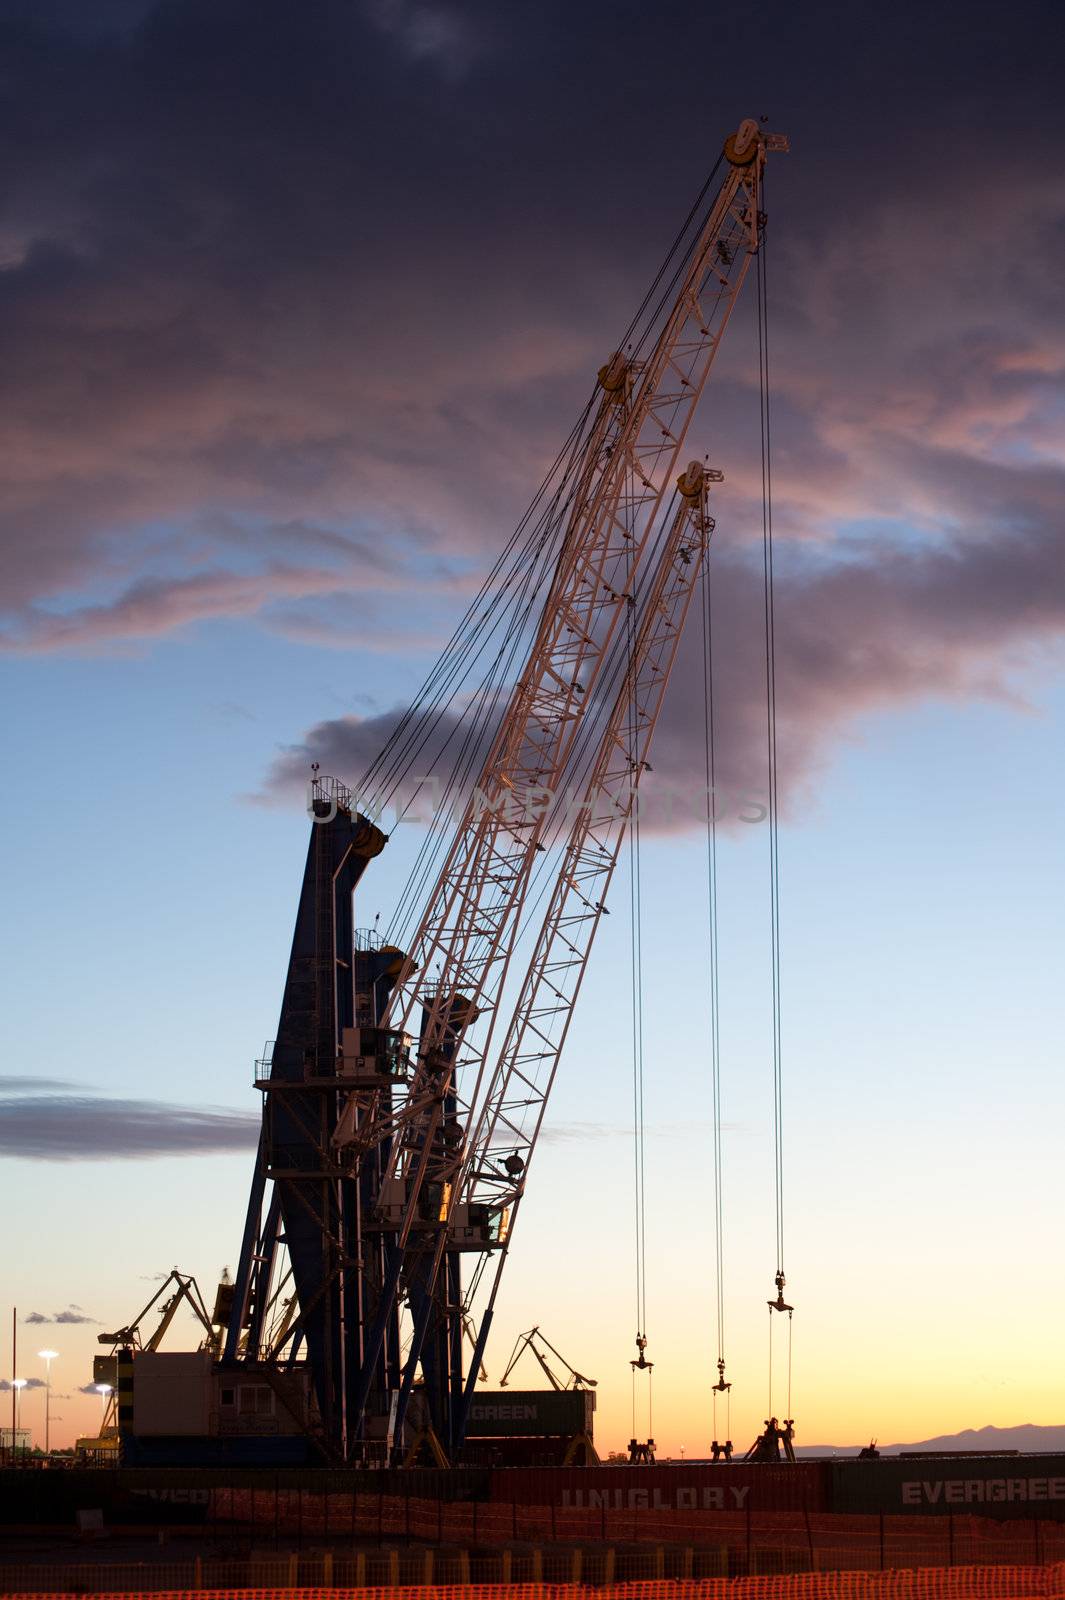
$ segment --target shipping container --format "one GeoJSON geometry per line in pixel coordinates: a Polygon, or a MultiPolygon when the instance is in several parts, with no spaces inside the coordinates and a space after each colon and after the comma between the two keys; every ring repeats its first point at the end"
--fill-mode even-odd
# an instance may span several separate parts
{"type": "Polygon", "coordinates": [[[522,1438],[551,1436],[569,1438],[592,1431],[595,1402],[595,1392],[587,1390],[554,1390],[523,1391],[505,1390],[477,1390],[472,1398],[466,1435],[470,1440],[489,1438],[522,1438]]]}
{"type": "Polygon", "coordinates": [[[138,1353],[134,1365],[133,1410],[133,1432],[142,1437],[203,1437],[209,1433],[213,1384],[212,1357],[208,1351],[178,1352],[158,1352],[146,1350],[138,1353]]]}
{"type": "MultiPolygon", "coordinates": [[[[487,1438],[467,1441],[462,1450],[462,1465],[491,1468],[534,1467],[560,1467],[567,1464],[567,1454],[572,1448],[571,1437],[487,1438]]],[[[579,1466],[584,1463],[580,1460],[571,1458],[572,1463],[579,1466]]]]}
{"type": "Polygon", "coordinates": [[[506,1503],[578,1509],[733,1512],[794,1511],[826,1511],[829,1475],[823,1462],[788,1465],[719,1463],[688,1465],[674,1462],[649,1466],[625,1464],[562,1468],[502,1468],[491,1471],[490,1498],[506,1503]]]}
{"type": "Polygon", "coordinates": [[[964,1456],[885,1457],[867,1461],[852,1460],[831,1463],[831,1510],[844,1513],[867,1513],[940,1515],[967,1512],[985,1517],[1065,1519],[1065,1455],[1021,1455],[980,1457],[964,1456]]]}

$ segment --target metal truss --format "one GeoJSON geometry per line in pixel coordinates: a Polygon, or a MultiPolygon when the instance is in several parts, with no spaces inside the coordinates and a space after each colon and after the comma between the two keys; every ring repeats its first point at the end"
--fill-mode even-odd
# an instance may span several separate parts
{"type": "Polygon", "coordinates": [[[623,684],[615,701],[567,843],[551,897],[478,1119],[469,1139],[453,1205],[460,1220],[480,1206],[504,1219],[498,1250],[481,1252],[467,1290],[471,1302],[494,1255],[495,1267],[475,1349],[483,1349],[537,1138],[633,808],[695,587],[702,574],[713,524],[706,505],[708,483],[721,480],[721,473],[693,462],[680,481],[682,501],[672,522],[645,603],[623,684]]]}
{"type": "MultiPolygon", "coordinates": [[[[512,695],[393,992],[385,1025],[418,1039],[404,1087],[390,1107],[378,1093],[353,1090],[332,1139],[362,1155],[387,1143],[390,1153],[375,1207],[375,1222],[394,1237],[393,1269],[382,1300],[382,1316],[412,1275],[411,1252],[422,1285],[435,1284],[445,1254],[459,1249],[505,1256],[507,1229],[525,1183],[501,1178],[490,1153],[500,1139],[530,1155],[581,979],[605,886],[598,859],[614,861],[627,813],[595,806],[576,829],[584,843],[568,847],[548,917],[495,1067],[491,1066],[494,1033],[534,866],[545,846],[546,795],[562,788],[582,723],[653,548],[663,502],[677,472],[686,433],[759,240],[761,175],[771,139],[746,122],[725,148],[730,166],[705,224],[684,262],[672,306],[661,323],[651,353],[619,351],[598,374],[603,393],[557,567],[530,656],[512,695]]],[[[683,616],[691,590],[683,575],[700,568],[688,510],[670,528],[666,544],[689,550],[689,560],[659,558],[651,586],[659,596],[641,626],[640,647],[651,653],[638,677],[648,739],[672,661],[677,633],[657,633],[664,617],[683,616]]],[[[373,1331],[364,1342],[363,1394],[379,1351],[373,1331]]],[[[623,757],[616,729],[600,754],[610,764],[623,757]]],[[[403,1381],[408,1393],[420,1343],[415,1337],[403,1381]]],[[[448,1295],[443,1315],[457,1315],[448,1295]]]]}

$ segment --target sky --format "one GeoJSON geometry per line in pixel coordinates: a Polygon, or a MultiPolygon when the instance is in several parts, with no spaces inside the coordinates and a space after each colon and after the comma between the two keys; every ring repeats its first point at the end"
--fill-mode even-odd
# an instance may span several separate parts
{"type": "MultiPolygon", "coordinates": [[[[792,142],[766,181],[777,581],[786,1256],[798,1443],[913,1440],[970,1426],[1065,1422],[1059,1259],[1065,578],[1065,318],[1060,290],[1065,193],[1054,5],[711,7],[282,0],[4,0],[0,19],[0,532],[4,547],[0,642],[9,757],[2,805],[6,1003],[0,1023],[0,1371],[11,1376],[10,1306],[18,1306],[19,1376],[40,1379],[52,1347],[54,1440],[95,1426],[90,1364],[98,1333],[129,1320],[174,1264],[209,1286],[237,1254],[256,1131],[252,1063],[274,1031],[306,843],[302,785],[311,759],[352,783],[407,704],[528,503],[720,150],[742,117],[763,115],[792,142]]],[[[634,1272],[628,928],[614,915],[597,944],[514,1244],[486,1364],[497,1379],[517,1333],[537,1322],[575,1366],[599,1378],[599,1443],[622,1446],[630,1435],[634,1272]]],[[[643,841],[650,1347],[659,1451],[706,1453],[716,1368],[704,838],[679,826],[643,841]]],[[[767,828],[732,813],[722,826],[719,895],[725,1187],[725,1337],[736,1443],[745,1448],[765,1415],[774,1252],[767,828]]],[[[736,311],[690,439],[722,468],[712,584],[720,764],[728,794],[765,791],[757,355],[753,296],[736,311]]],[[[655,743],[655,781],[688,782],[703,762],[698,639],[689,629],[655,743]]],[[[363,879],[357,922],[388,916],[419,839],[407,825],[363,879]]],[[[31,1388],[21,1414],[40,1436],[44,1396],[31,1388]]]]}

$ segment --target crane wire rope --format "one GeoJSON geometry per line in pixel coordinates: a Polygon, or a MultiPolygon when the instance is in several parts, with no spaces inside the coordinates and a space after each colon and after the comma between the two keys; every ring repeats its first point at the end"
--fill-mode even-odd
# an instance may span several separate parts
{"type": "MultiPolygon", "coordinates": [[[[458,821],[459,798],[498,716],[498,701],[508,674],[499,668],[504,655],[509,671],[532,614],[532,602],[544,580],[550,593],[550,571],[565,533],[564,516],[571,505],[590,439],[588,431],[596,399],[595,391],[542,482],[536,496],[486,580],[482,584],[421,690],[404,714],[362,780],[360,794],[377,778],[375,802],[378,812],[400,791],[415,761],[458,698],[486,643],[481,626],[493,617],[488,639],[497,625],[506,595],[518,582],[518,599],[513,603],[514,621],[502,643],[479,688],[458,714],[433,762],[437,765],[465,723],[465,730],[447,780],[385,934],[391,942],[408,934],[415,910],[443,858],[449,827],[458,821]],[[561,467],[562,473],[553,494],[522,543],[521,538],[561,467]],[[495,604],[483,604],[496,583],[495,604]]],[[[644,318],[635,349],[629,344],[629,359],[634,360],[656,327],[710,215],[701,208],[724,160],[719,157],[675,236],[658,272],[623,335],[623,345],[644,318]],[[650,316],[644,317],[657,289],[661,291],[650,316]],[[694,219],[698,219],[697,231],[689,235],[694,219]],[[667,282],[668,268],[678,258],[667,282]]],[[[418,779],[398,819],[404,820],[428,780],[418,779]]]]}
{"type": "MultiPolygon", "coordinates": [[[[625,664],[624,654],[615,645],[613,662],[604,671],[605,687],[596,691],[594,713],[585,717],[567,768],[569,784],[561,786],[551,804],[542,840],[544,849],[532,880],[532,888],[539,881],[544,885],[535,899],[530,910],[535,911],[545,891],[551,862],[549,852],[558,839],[568,799],[566,794],[576,788],[576,782],[589,767],[600,725],[614,699],[625,664]]],[[[454,820],[454,812],[445,814],[446,804],[455,788],[459,789],[459,804],[462,799],[462,789],[472,774],[473,764],[481,752],[480,737],[487,737],[488,727],[478,724],[478,737],[468,735],[463,748],[470,747],[461,775],[455,766],[437,815],[442,817],[439,855],[447,839],[445,824],[449,817],[454,820]]],[[[408,906],[408,921],[418,901],[409,881],[404,893],[408,906]]],[[[512,667],[520,635],[515,635],[507,655],[504,677],[512,667]]],[[[430,872],[428,867],[422,874],[423,885],[430,872]]],[[[529,912],[523,919],[527,929],[529,912]]],[[[539,588],[534,576],[532,588],[539,588]]]]}
{"type": "Polygon", "coordinates": [[[709,927],[709,998],[713,1139],[717,1367],[719,1384],[712,1386],[714,1439],[718,1438],[718,1395],[723,1394],[726,1404],[726,1438],[731,1440],[731,1385],[725,1383],[723,1145],[720,1037],[717,831],[716,800],[716,749],[714,712],[712,619],[708,549],[703,571],[702,594],[702,643],[705,773],[707,804],[706,838],[709,927]]]}
{"type": "MultiPolygon", "coordinates": [[[[638,801],[634,801],[629,833],[632,1006],[633,1093],[635,1212],[636,1301],[637,1335],[646,1336],[646,1248],[645,1147],[643,1048],[642,959],[642,898],[640,832],[638,801]]],[[[629,747],[630,781],[635,781],[635,709],[630,703],[629,747]]],[[[630,661],[633,642],[630,632],[630,661]]]]}
{"type": "Polygon", "coordinates": [[[503,595],[523,560],[551,526],[550,507],[569,478],[580,455],[579,447],[595,402],[593,394],[552,463],[527,509],[486,578],[482,582],[428,676],[363,775],[357,793],[374,798],[392,776],[409,770],[408,761],[419,731],[432,730],[439,718],[440,710],[451,703],[442,697],[461,673],[487,614],[483,611],[486,601],[503,595]],[[558,488],[542,513],[535,516],[556,474],[571,454],[558,488]]]}
{"type": "Polygon", "coordinates": [[[774,1187],[777,1303],[769,1303],[770,1327],[769,1350],[769,1409],[772,1416],[773,1378],[773,1310],[787,1311],[787,1410],[791,1410],[791,1352],[792,1308],[783,1304],[784,1273],[784,1213],[780,917],[779,814],[776,680],[775,596],[773,534],[769,341],[765,211],[757,219],[759,237],[756,261],[762,508],[768,801],[773,1091],[774,1187]]]}
{"type": "MultiPolygon", "coordinates": [[[[444,747],[465,721],[465,732],[422,845],[397,904],[389,932],[391,937],[405,935],[422,895],[442,856],[458,806],[464,803],[464,792],[495,719],[498,694],[513,668],[515,656],[523,638],[551,552],[546,540],[535,563],[530,564],[515,597],[514,607],[516,615],[502,641],[480,687],[473,694],[444,747]]],[[[406,816],[425,781],[411,795],[402,815],[406,816]]]]}
{"type": "MultiPolygon", "coordinates": [[[[452,704],[479,631],[479,623],[487,619],[484,603],[507,568],[508,560],[515,557],[509,578],[504,579],[499,592],[504,592],[514,570],[542,530],[559,532],[557,515],[552,525],[550,506],[557,512],[561,491],[571,482],[581,460],[584,435],[597,398],[595,391],[544,478],[534,498],[490,572],[471,601],[447,645],[418,692],[363,775],[356,793],[372,797],[378,810],[389,801],[410,770],[410,765],[452,704]],[[568,453],[569,461],[547,510],[536,521],[532,519],[568,453]],[[377,799],[382,788],[385,798],[377,799]]],[[[719,157],[680,227],[656,275],[622,337],[622,348],[644,318],[644,325],[632,354],[634,359],[652,333],[693,249],[698,233],[681,248],[725,159],[719,157]],[[679,250],[681,258],[649,317],[644,316],[679,250]]]]}
{"type": "MultiPolygon", "coordinates": [[[[643,1362],[647,1336],[646,1235],[646,1174],[645,1139],[641,841],[639,794],[638,694],[636,676],[637,610],[634,598],[627,608],[625,636],[625,665],[628,691],[627,726],[630,814],[628,833],[629,861],[632,1015],[635,1292],[636,1338],[640,1370],[647,1370],[648,1442],[652,1437],[652,1366],[643,1362]]],[[[633,1439],[637,1439],[636,1369],[633,1365],[633,1439]]],[[[632,588],[631,568],[627,578],[627,590],[632,588]]]]}

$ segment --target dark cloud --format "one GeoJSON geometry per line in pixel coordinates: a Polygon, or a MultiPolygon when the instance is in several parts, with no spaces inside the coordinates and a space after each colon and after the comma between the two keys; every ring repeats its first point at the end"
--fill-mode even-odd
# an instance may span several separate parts
{"type": "MultiPolygon", "coordinates": [[[[202,1109],[149,1100],[96,1098],[83,1095],[58,1094],[46,1097],[26,1096],[6,1100],[0,1128],[0,1157],[32,1160],[83,1161],[208,1154],[253,1148],[257,1139],[260,1122],[258,1115],[220,1109],[202,1109]]],[[[37,1313],[27,1320],[65,1322],[93,1321],[72,1309],[49,1318],[37,1313]]]]}
{"type": "Polygon", "coordinates": [[[0,1095],[19,1094],[29,1091],[38,1092],[58,1092],[73,1089],[77,1086],[67,1080],[53,1078],[10,1075],[0,1075],[0,1095]]]}
{"type": "Polygon", "coordinates": [[[95,1324],[98,1320],[84,1313],[80,1307],[71,1304],[66,1310],[56,1312],[49,1316],[36,1311],[30,1313],[24,1320],[29,1324],[53,1324],[74,1325],[95,1324]]]}
{"type": "MultiPolygon", "coordinates": [[[[5,647],[35,652],[129,648],[209,619],[252,618],[296,641],[387,649],[429,644],[453,594],[502,546],[730,127],[753,109],[791,133],[793,153],[774,162],[769,189],[776,508],[780,544],[817,551],[781,565],[782,758],[794,794],[850,720],[871,708],[930,695],[1005,692],[1011,667],[1063,631],[1058,525],[1065,487],[1059,429],[1065,338],[1059,274],[1065,194],[1055,162],[1064,117],[1052,53],[1030,49],[1058,20],[1047,0],[849,10],[825,2],[773,10],[753,54],[747,13],[717,13],[704,49],[676,45],[705,33],[705,8],[666,0],[651,21],[640,8],[393,0],[113,2],[98,9],[55,1],[7,8],[0,35],[9,75],[0,217],[0,534],[7,544],[5,647]]],[[[725,782],[749,786],[757,772],[757,577],[741,555],[760,525],[754,349],[749,304],[737,313],[693,441],[721,463],[719,617],[725,782]]],[[[388,716],[320,723],[281,757],[270,782],[284,782],[309,748],[351,777],[388,716]]],[[[693,720],[686,674],[672,695],[655,766],[690,782],[693,720]]]]}
{"type": "MultiPolygon", "coordinates": [[[[25,1380],[24,1385],[25,1389],[38,1389],[46,1387],[45,1380],[37,1378],[30,1378],[25,1380]]],[[[10,1380],[6,1379],[0,1379],[0,1391],[10,1392],[12,1388],[12,1384],[10,1380]]]]}
{"type": "MultiPolygon", "coordinates": [[[[862,714],[916,700],[973,696],[1016,698],[1023,671],[1065,635],[1065,543],[1047,505],[1051,484],[1012,483],[1019,470],[1003,466],[982,471],[985,521],[1008,514],[1019,530],[995,540],[989,527],[903,551],[886,538],[868,537],[847,552],[805,543],[779,566],[776,584],[779,755],[784,806],[789,807],[805,793],[838,736],[862,714]]],[[[723,544],[712,553],[711,591],[718,815],[737,826],[745,799],[763,800],[766,789],[763,577],[759,559],[723,544]]],[[[644,780],[645,815],[651,827],[684,827],[697,821],[705,776],[700,605],[697,597],[656,736],[652,774],[644,780]]],[[[267,794],[294,796],[304,789],[311,761],[355,784],[399,721],[395,711],[369,718],[343,717],[322,722],[277,757],[267,778],[267,794]]],[[[414,764],[414,776],[447,768],[463,727],[453,712],[442,718],[414,764]]],[[[414,815],[428,812],[433,791],[425,788],[414,815]]]]}

